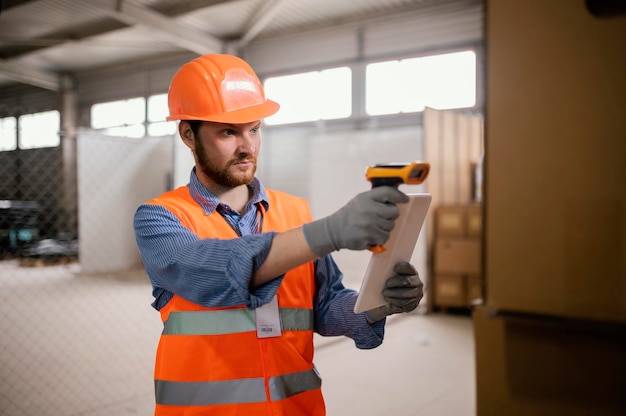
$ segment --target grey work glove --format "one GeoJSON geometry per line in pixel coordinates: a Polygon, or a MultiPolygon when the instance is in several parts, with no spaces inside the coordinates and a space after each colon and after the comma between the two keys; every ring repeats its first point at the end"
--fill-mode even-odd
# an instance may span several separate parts
{"type": "Polygon", "coordinates": [[[331,252],[344,248],[355,250],[362,250],[372,246],[381,245],[386,242],[399,214],[397,203],[405,203],[409,201],[408,196],[395,188],[387,186],[380,186],[357,195],[338,211],[325,218],[305,224],[303,228],[306,241],[314,252],[321,257],[331,252]]]}
{"type": "Polygon", "coordinates": [[[384,305],[366,312],[366,317],[370,323],[378,321],[390,315],[398,313],[413,311],[418,305],[423,296],[423,285],[416,270],[410,263],[404,262],[400,262],[394,266],[395,275],[389,278],[386,282],[382,293],[384,298],[388,303],[384,305]]]}

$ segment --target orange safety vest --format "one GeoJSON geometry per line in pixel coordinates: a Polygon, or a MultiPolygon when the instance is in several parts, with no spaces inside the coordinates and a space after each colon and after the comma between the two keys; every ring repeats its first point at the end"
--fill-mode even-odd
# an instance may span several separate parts
{"type": "MultiPolygon", "coordinates": [[[[277,294],[282,333],[280,337],[264,338],[257,337],[254,312],[244,305],[220,308],[206,308],[175,295],[160,311],[164,326],[157,351],[155,368],[156,416],[187,415],[221,415],[272,416],[325,415],[325,406],[321,391],[321,380],[313,364],[313,301],[315,288],[313,263],[309,262],[288,272],[278,290],[277,294]]],[[[180,187],[148,202],[166,208],[199,237],[229,239],[239,237],[219,213],[205,214],[201,206],[191,197],[188,187],[180,187]]],[[[283,231],[297,227],[311,220],[310,208],[305,200],[277,191],[267,190],[270,208],[264,216],[264,231],[283,231]]]]}

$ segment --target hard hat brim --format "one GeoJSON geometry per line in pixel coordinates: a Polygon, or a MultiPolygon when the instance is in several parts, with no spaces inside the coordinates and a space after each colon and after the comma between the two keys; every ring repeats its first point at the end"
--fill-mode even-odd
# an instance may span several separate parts
{"type": "Polygon", "coordinates": [[[279,110],[280,106],[277,102],[267,99],[264,103],[248,107],[219,114],[214,114],[202,116],[194,115],[176,114],[166,117],[166,121],[181,120],[196,120],[232,124],[241,124],[248,123],[266,118],[274,114],[279,110]]]}

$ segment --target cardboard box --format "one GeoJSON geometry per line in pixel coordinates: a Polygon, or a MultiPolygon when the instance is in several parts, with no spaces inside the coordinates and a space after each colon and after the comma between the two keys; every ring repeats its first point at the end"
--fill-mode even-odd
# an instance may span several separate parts
{"type": "Polygon", "coordinates": [[[469,205],[442,205],[436,208],[435,223],[435,235],[438,237],[480,237],[483,233],[483,213],[481,204],[473,204],[469,205]]]}
{"type": "Polygon", "coordinates": [[[466,276],[462,275],[446,274],[437,274],[435,277],[435,289],[434,293],[435,305],[444,307],[448,306],[455,307],[464,307],[468,306],[467,299],[467,293],[466,276]]]}
{"type": "Polygon", "coordinates": [[[434,270],[436,274],[457,274],[482,275],[482,240],[475,238],[440,238],[435,241],[434,264],[434,270]]]}
{"type": "Polygon", "coordinates": [[[544,320],[535,318],[505,317],[493,317],[488,307],[481,306],[473,308],[473,316],[476,363],[476,416],[553,416],[557,415],[578,416],[600,415],[605,416],[626,415],[626,396],[623,389],[626,384],[626,341],[623,335],[623,325],[595,325],[582,321],[544,320]]]}
{"type": "Polygon", "coordinates": [[[435,223],[435,232],[436,236],[459,237],[465,236],[466,232],[466,206],[440,206],[436,208],[435,223]]]}
{"type": "Polygon", "coordinates": [[[482,236],[483,232],[483,212],[482,205],[477,204],[473,205],[467,206],[466,211],[466,236],[471,237],[478,237],[482,236]]]}

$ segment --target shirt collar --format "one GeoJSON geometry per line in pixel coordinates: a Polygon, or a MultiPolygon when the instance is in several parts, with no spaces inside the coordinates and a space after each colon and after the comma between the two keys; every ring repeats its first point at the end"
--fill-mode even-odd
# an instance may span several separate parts
{"type": "MultiPolygon", "coordinates": [[[[221,203],[218,197],[213,194],[201,184],[196,174],[196,168],[194,167],[191,172],[190,177],[190,181],[188,185],[192,198],[202,207],[206,215],[213,213],[221,203]]],[[[254,177],[252,181],[247,185],[252,191],[252,197],[246,207],[250,207],[262,204],[265,211],[269,211],[269,203],[265,189],[258,178],[254,177]]]]}

